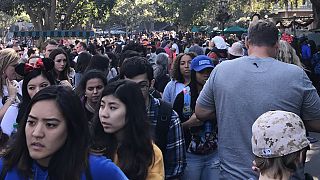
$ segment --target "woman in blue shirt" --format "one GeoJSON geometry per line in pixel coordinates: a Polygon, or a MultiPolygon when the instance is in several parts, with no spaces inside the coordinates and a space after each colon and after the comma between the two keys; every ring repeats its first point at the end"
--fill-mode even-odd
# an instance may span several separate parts
{"type": "Polygon", "coordinates": [[[18,132],[13,141],[12,145],[0,160],[0,179],[32,179],[36,180],[49,179],[60,179],[58,180],[71,179],[77,180],[84,179],[127,179],[120,169],[109,160],[103,157],[89,155],[88,148],[88,139],[89,135],[88,122],[84,115],[84,111],[79,98],[69,87],[59,86],[49,86],[36,94],[32,99],[26,110],[25,115],[19,125],[18,132]]]}

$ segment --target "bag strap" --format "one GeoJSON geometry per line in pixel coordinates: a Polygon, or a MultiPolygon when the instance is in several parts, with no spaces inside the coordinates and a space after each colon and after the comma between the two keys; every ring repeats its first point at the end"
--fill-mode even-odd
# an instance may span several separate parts
{"type": "Polygon", "coordinates": [[[156,133],[156,140],[155,142],[162,152],[162,153],[164,157],[165,151],[166,153],[167,140],[169,128],[170,120],[171,122],[172,109],[171,105],[160,99],[159,98],[160,104],[160,105],[157,116],[156,133]]]}

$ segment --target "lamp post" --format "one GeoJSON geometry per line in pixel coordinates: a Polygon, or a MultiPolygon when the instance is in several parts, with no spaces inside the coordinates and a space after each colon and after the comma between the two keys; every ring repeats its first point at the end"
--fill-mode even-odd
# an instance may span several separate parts
{"type": "Polygon", "coordinates": [[[61,23],[61,30],[65,29],[64,28],[64,23],[66,16],[65,12],[64,14],[63,12],[60,17],[61,23]]]}
{"type": "Polygon", "coordinates": [[[219,8],[216,18],[217,21],[221,23],[222,27],[221,26],[222,30],[222,35],[224,35],[224,29],[225,23],[229,20],[231,16],[228,14],[227,9],[227,5],[228,1],[226,0],[221,0],[217,3],[219,4],[219,8]]]}
{"type": "Polygon", "coordinates": [[[296,17],[297,16],[295,12],[293,15],[293,23],[292,21],[293,25],[292,23],[293,30],[293,34],[295,38],[296,36],[296,29],[295,25],[296,17]]]}

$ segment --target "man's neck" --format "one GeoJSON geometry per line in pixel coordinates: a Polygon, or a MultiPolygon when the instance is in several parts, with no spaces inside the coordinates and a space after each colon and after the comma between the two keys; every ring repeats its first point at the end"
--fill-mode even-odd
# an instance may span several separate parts
{"type": "Polygon", "coordinates": [[[273,58],[275,57],[275,53],[272,51],[275,51],[271,48],[267,47],[251,46],[250,46],[248,50],[249,57],[250,56],[252,56],[260,58],[266,58],[270,57],[273,58]]]}
{"type": "MultiPolygon", "coordinates": [[[[280,178],[273,178],[273,176],[271,175],[266,174],[266,172],[263,176],[260,172],[259,180],[280,180],[280,178]]],[[[291,175],[289,174],[291,173],[282,172],[284,173],[282,177],[282,180],[289,180],[291,175]]]]}

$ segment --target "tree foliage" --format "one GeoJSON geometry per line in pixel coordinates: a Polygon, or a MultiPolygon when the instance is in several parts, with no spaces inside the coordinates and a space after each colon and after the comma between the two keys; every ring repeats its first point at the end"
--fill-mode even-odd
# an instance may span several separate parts
{"type": "Polygon", "coordinates": [[[77,25],[85,26],[85,23],[104,16],[111,10],[115,2],[114,0],[3,0],[0,4],[0,11],[4,12],[11,15],[21,14],[22,12],[26,12],[29,16],[36,30],[51,30],[63,25],[68,29],[73,28],[77,25]],[[61,15],[65,13],[65,20],[61,21],[61,15]]]}
{"type": "MultiPolygon", "coordinates": [[[[98,21],[105,25],[112,26],[116,24],[122,26],[132,29],[137,26],[146,22],[161,21],[177,25],[180,27],[189,28],[193,25],[206,25],[217,26],[216,17],[219,9],[218,0],[1,0],[0,7],[0,11],[10,15],[16,15],[25,12],[28,14],[36,30],[51,30],[62,26],[66,29],[90,28],[90,25],[98,21]],[[64,22],[61,20],[61,13],[66,15],[64,22]]],[[[272,10],[276,4],[281,8],[287,8],[297,6],[301,4],[304,0],[229,0],[227,10],[231,17],[230,23],[234,23],[238,18],[251,16],[254,13],[266,14],[272,10]]],[[[315,16],[315,20],[318,28],[320,28],[320,0],[311,0],[315,16]]]]}

